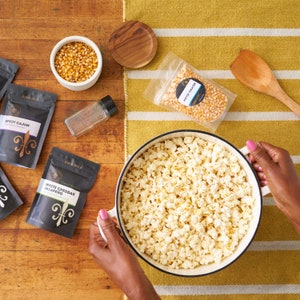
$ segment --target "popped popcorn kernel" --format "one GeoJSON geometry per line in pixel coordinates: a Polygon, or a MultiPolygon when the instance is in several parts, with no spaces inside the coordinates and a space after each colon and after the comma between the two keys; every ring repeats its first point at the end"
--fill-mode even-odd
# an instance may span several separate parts
{"type": "Polygon", "coordinates": [[[174,269],[193,269],[202,265],[220,262],[227,257],[233,254],[240,241],[246,234],[253,216],[254,199],[252,195],[252,189],[246,174],[235,155],[231,154],[224,146],[193,136],[189,136],[181,138],[173,138],[154,144],[137,158],[132,164],[125,177],[121,192],[120,206],[122,219],[131,241],[140,252],[146,254],[159,263],[174,269]]]}

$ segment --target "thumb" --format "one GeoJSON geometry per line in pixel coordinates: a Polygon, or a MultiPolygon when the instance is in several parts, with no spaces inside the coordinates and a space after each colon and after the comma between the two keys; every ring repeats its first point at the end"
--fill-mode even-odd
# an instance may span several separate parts
{"type": "Polygon", "coordinates": [[[102,208],[99,212],[98,217],[98,222],[99,228],[100,226],[102,230],[102,234],[100,230],[100,232],[104,240],[105,239],[106,239],[108,243],[113,241],[114,239],[118,237],[118,234],[116,230],[115,225],[109,215],[107,211],[103,209],[102,208]],[[104,237],[103,235],[104,233],[104,237]]]}
{"type": "Polygon", "coordinates": [[[266,151],[262,145],[251,140],[246,141],[246,145],[252,157],[262,168],[262,169],[266,171],[267,170],[271,171],[272,169],[276,167],[276,165],[270,156],[266,151]]]}

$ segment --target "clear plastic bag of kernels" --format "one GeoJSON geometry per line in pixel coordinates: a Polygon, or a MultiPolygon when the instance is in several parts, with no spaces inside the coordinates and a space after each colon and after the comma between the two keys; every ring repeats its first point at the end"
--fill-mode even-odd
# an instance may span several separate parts
{"type": "Polygon", "coordinates": [[[186,62],[172,53],[169,53],[158,68],[159,74],[156,79],[152,79],[144,92],[144,96],[156,104],[169,110],[182,113],[199,123],[210,130],[215,131],[225,117],[226,113],[235,100],[236,95],[213,81],[205,78],[200,75],[197,69],[191,66],[186,62]]]}

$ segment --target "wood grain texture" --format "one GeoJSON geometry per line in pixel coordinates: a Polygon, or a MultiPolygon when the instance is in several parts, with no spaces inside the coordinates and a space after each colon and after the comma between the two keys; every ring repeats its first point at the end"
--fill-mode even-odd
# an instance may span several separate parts
{"type": "Polygon", "coordinates": [[[122,23],[122,0],[50,1],[42,0],[0,1],[0,56],[19,65],[19,70],[13,83],[56,93],[58,97],[56,108],[37,167],[33,171],[6,164],[0,164],[23,200],[25,204],[0,223],[0,258],[1,280],[0,299],[97,299],[116,300],[123,299],[123,294],[93,260],[88,251],[88,237],[90,223],[94,221],[100,208],[113,208],[116,183],[124,162],[124,103],[123,70],[112,58],[108,49],[108,40],[112,31],[122,23]],[[24,222],[29,210],[50,151],[55,146],[101,164],[101,168],[95,184],[89,194],[73,239],[68,239],[34,227],[24,222]],[[70,35],[83,35],[93,40],[101,49],[104,60],[103,70],[99,80],[95,86],[85,91],[79,92],[70,91],[59,85],[50,71],[49,58],[52,47],[61,39],[70,35]],[[118,105],[119,113],[106,122],[102,123],[87,134],[77,139],[73,138],[64,124],[64,119],[93,101],[101,98],[109,93],[118,105]]]}
{"type": "Polygon", "coordinates": [[[135,20],[131,20],[125,22],[114,31],[111,35],[109,41],[108,47],[114,59],[121,65],[125,67],[134,69],[142,67],[148,64],[154,57],[156,53],[157,49],[157,39],[155,35],[153,30],[146,24],[135,20]]]}
{"type": "Polygon", "coordinates": [[[263,60],[260,56],[253,52],[243,48],[230,66],[231,71],[238,80],[246,86],[254,90],[274,97],[280,101],[288,107],[295,113],[300,117],[300,105],[290,98],[281,87],[273,72],[267,62],[263,60]]]}

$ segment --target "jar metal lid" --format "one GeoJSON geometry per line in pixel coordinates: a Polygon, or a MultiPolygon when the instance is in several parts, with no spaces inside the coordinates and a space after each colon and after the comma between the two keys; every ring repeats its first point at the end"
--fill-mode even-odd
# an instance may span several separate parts
{"type": "Polygon", "coordinates": [[[107,115],[112,116],[118,112],[118,110],[111,96],[107,95],[99,101],[99,103],[102,107],[104,111],[105,111],[107,115]]]}

